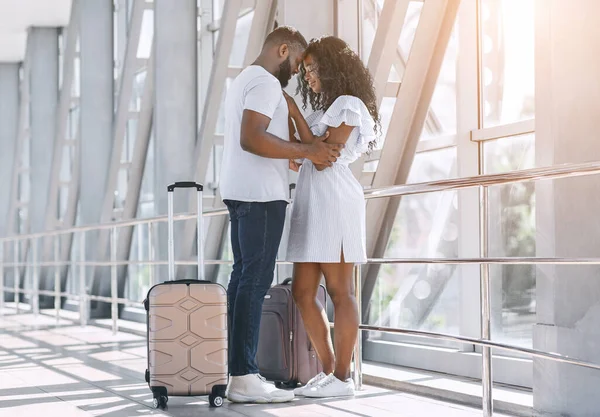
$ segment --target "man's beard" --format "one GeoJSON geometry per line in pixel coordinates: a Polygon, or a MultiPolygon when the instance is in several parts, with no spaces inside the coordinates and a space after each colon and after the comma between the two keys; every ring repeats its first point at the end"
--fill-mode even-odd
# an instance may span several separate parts
{"type": "Polygon", "coordinates": [[[277,75],[277,79],[278,79],[282,87],[283,88],[287,87],[288,84],[292,76],[291,62],[290,62],[289,58],[282,62],[279,66],[279,70],[277,75]]]}

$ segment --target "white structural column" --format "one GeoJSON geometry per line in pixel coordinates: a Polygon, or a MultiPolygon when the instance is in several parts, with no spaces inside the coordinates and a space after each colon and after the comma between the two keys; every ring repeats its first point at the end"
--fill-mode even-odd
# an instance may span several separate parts
{"type": "Polygon", "coordinates": [[[49,181],[52,165],[52,155],[54,147],[54,136],[56,120],[58,99],[59,65],[58,28],[49,28],[35,27],[29,30],[27,53],[31,61],[30,68],[30,135],[30,157],[31,199],[29,205],[29,216],[31,232],[40,232],[44,230],[48,197],[49,181]]]}
{"type": "MultiPolygon", "coordinates": [[[[128,22],[127,43],[124,53],[123,62],[118,62],[120,70],[117,89],[116,108],[113,124],[110,163],[107,173],[106,185],[102,205],[101,223],[105,223],[120,219],[129,219],[124,207],[131,207],[129,200],[130,193],[137,195],[141,181],[141,175],[134,175],[140,172],[140,167],[123,160],[123,156],[128,154],[127,146],[127,130],[130,119],[139,117],[139,124],[146,124],[141,122],[141,112],[131,110],[135,75],[144,66],[145,62],[137,56],[139,47],[142,22],[145,10],[151,8],[153,4],[147,3],[143,0],[135,0],[129,3],[130,7],[128,22]],[[124,196],[119,186],[119,177],[125,173],[128,178],[127,188],[124,196]]],[[[93,281],[91,285],[91,292],[96,295],[110,296],[111,292],[110,283],[110,273],[107,268],[95,267],[89,275],[93,281]]],[[[105,261],[109,259],[109,232],[105,230],[100,232],[96,243],[97,247],[94,260],[105,261]]],[[[91,302],[90,317],[96,317],[106,315],[110,310],[105,304],[91,302]]],[[[131,229],[121,229],[118,234],[119,247],[122,247],[122,239],[131,235],[131,229]]],[[[120,278],[118,282],[120,295],[124,286],[124,279],[120,278]]],[[[137,156],[137,140],[133,152],[137,156]]],[[[119,3],[119,7],[125,7],[124,3],[119,3]]],[[[124,9],[119,9],[119,15],[123,13],[124,9]]],[[[144,90],[148,83],[144,82],[144,90]]],[[[138,205],[136,200],[134,206],[138,205]]],[[[143,129],[139,128],[138,133],[143,129]]]]}
{"type": "MultiPolygon", "coordinates": [[[[542,166],[600,160],[600,141],[598,137],[598,98],[600,94],[600,59],[596,53],[600,46],[600,28],[595,17],[600,14],[600,2],[584,0],[536,0],[536,19],[535,59],[536,77],[536,166],[542,166]]],[[[600,363],[600,270],[599,266],[544,266],[537,269],[537,324],[534,330],[534,348],[565,355],[594,363],[600,363]]],[[[536,233],[537,257],[600,257],[600,198],[600,177],[592,176],[548,182],[539,182],[536,188],[536,233]]],[[[534,359],[534,408],[542,415],[596,416],[600,407],[598,388],[600,384],[600,372],[538,359],[534,359]]]]}
{"type": "MultiPolygon", "coordinates": [[[[20,64],[16,63],[0,63],[0,70],[0,176],[3,180],[0,186],[0,236],[6,236],[12,232],[7,228],[8,224],[7,220],[9,213],[12,196],[11,189],[11,178],[13,174],[14,165],[16,164],[15,158],[18,136],[19,114],[19,88],[20,84],[19,75],[20,64]]],[[[11,255],[10,248],[0,247],[0,251],[3,251],[4,259],[11,255]]],[[[4,273],[6,286],[12,284],[6,279],[11,273],[9,268],[5,268],[4,273]]],[[[12,294],[5,293],[4,297],[7,301],[13,298],[12,294]]]]}
{"type": "MultiPolygon", "coordinates": [[[[79,205],[79,223],[83,225],[101,223],[104,193],[102,191],[106,189],[113,142],[114,114],[114,54],[113,7],[112,2],[99,2],[81,1],[79,11],[81,73],[80,86],[80,95],[79,158],[80,162],[79,205]]],[[[94,260],[98,250],[98,235],[96,231],[86,235],[86,259],[94,260]]],[[[94,275],[87,273],[89,279],[94,275]]]]}
{"type": "Polygon", "coordinates": [[[213,0],[200,0],[198,13],[200,17],[199,21],[198,34],[199,39],[198,46],[198,72],[199,96],[198,105],[198,118],[200,118],[205,104],[205,99],[207,95],[214,52],[214,45],[213,32],[209,29],[213,21],[213,0]]]}
{"type": "MultiPolygon", "coordinates": [[[[195,165],[194,152],[197,136],[198,120],[197,31],[198,12],[196,0],[156,0],[154,8],[155,27],[154,116],[155,175],[154,182],[155,208],[158,214],[165,214],[167,210],[167,197],[166,188],[168,184],[177,181],[187,181],[195,179],[193,175],[195,165]]],[[[176,190],[174,198],[175,212],[187,211],[191,190],[176,190]]],[[[159,253],[166,253],[166,224],[162,224],[159,230],[159,253]]],[[[176,224],[176,234],[181,242],[182,224],[176,224]]],[[[188,230],[196,230],[189,221],[188,230]]]]}
{"type": "MultiPolygon", "coordinates": [[[[30,142],[29,146],[30,158],[30,199],[28,208],[30,231],[34,233],[45,231],[47,212],[47,205],[50,188],[57,116],[59,89],[59,53],[58,36],[60,31],[56,28],[46,28],[36,27],[29,30],[27,49],[27,54],[30,60],[30,142]]],[[[54,277],[50,274],[40,275],[40,288],[46,290],[54,288],[54,277]]]]}
{"type": "MultiPolygon", "coordinates": [[[[81,224],[95,224],[100,222],[103,196],[99,190],[105,190],[108,168],[109,168],[112,143],[114,108],[113,7],[111,2],[82,1],[80,9],[80,48],[81,64],[80,132],[81,182],[79,203],[81,224]]],[[[89,253],[93,253],[92,245],[88,244],[89,253]]]]}
{"type": "Polygon", "coordinates": [[[5,236],[9,233],[6,229],[6,220],[8,213],[11,195],[11,184],[10,180],[13,170],[18,132],[19,110],[19,74],[20,64],[16,63],[0,63],[0,177],[4,180],[0,184],[0,236],[5,236]]]}
{"type": "MultiPolygon", "coordinates": [[[[460,0],[441,0],[434,2],[425,2],[422,11],[412,47],[392,115],[378,168],[373,180],[373,187],[378,187],[395,184],[402,184],[406,182],[428,111],[446,49],[460,4],[460,0]]],[[[370,200],[367,205],[367,253],[371,256],[381,256],[386,248],[399,205],[400,198],[370,200]]],[[[366,275],[363,290],[363,318],[368,314],[366,307],[369,303],[378,272],[377,266],[370,266],[366,275]]],[[[393,42],[394,48],[392,53],[395,54],[397,41],[387,36],[386,42],[393,42]]],[[[379,89],[383,88],[384,84],[380,82],[379,89]]]]}

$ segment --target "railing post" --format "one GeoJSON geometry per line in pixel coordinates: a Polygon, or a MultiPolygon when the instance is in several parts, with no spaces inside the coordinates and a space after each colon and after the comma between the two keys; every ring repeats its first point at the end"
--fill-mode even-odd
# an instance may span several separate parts
{"type": "Polygon", "coordinates": [[[5,268],[4,263],[4,247],[5,249],[4,240],[0,244],[0,316],[4,315],[5,302],[4,277],[4,272],[5,268]]]}
{"type": "Polygon", "coordinates": [[[111,263],[111,307],[112,329],[113,335],[116,335],[118,331],[118,303],[117,280],[117,264],[116,266],[117,258],[117,228],[116,226],[111,229],[111,240],[110,247],[111,257],[110,255],[111,263]]]}
{"type": "MultiPolygon", "coordinates": [[[[356,390],[362,390],[362,330],[359,328],[354,349],[354,373],[353,377],[356,390]]],[[[361,265],[357,263],[354,267],[354,280],[355,292],[358,314],[358,322],[360,327],[362,316],[362,300],[361,265]]]]}
{"type": "Polygon", "coordinates": [[[20,299],[19,288],[20,275],[19,258],[19,244],[20,242],[17,238],[14,243],[14,272],[13,283],[14,299],[16,314],[19,314],[19,303],[20,299]]]}
{"type": "Polygon", "coordinates": [[[79,304],[80,324],[82,327],[87,325],[87,307],[86,274],[86,232],[84,231],[80,233],[79,250],[79,304]]]}
{"type": "Polygon", "coordinates": [[[38,253],[38,248],[39,238],[35,237],[32,240],[32,272],[33,276],[32,281],[31,306],[33,311],[34,317],[37,318],[39,314],[39,276],[38,253]]]}
{"type": "Polygon", "coordinates": [[[59,262],[60,256],[60,236],[55,234],[54,239],[54,303],[56,319],[57,326],[60,322],[61,293],[60,278],[59,262]]]}
{"type": "MultiPolygon", "coordinates": [[[[480,285],[481,323],[481,339],[487,341],[491,340],[491,317],[490,276],[490,266],[487,262],[480,265],[480,276],[481,280],[480,285]]],[[[484,346],[482,349],[482,406],[484,417],[491,417],[493,414],[493,402],[492,391],[493,387],[492,368],[492,352],[490,346],[484,346]]],[[[486,186],[480,186],[480,258],[486,258],[489,256],[488,244],[489,218],[489,188],[486,186]]]]}

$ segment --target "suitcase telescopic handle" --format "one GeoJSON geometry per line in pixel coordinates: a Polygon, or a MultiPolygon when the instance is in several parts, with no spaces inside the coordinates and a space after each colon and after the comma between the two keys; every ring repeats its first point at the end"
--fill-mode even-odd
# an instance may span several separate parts
{"type": "Polygon", "coordinates": [[[183,181],[179,182],[176,182],[167,186],[167,190],[168,192],[172,192],[177,188],[196,188],[198,192],[199,191],[203,191],[203,185],[192,181],[183,181]]]}
{"type": "Polygon", "coordinates": [[[197,192],[197,246],[198,252],[197,254],[198,280],[205,280],[204,264],[203,227],[203,185],[192,181],[181,181],[167,185],[168,197],[168,265],[169,281],[175,280],[174,238],[174,229],[173,196],[175,188],[195,188],[197,192]]]}

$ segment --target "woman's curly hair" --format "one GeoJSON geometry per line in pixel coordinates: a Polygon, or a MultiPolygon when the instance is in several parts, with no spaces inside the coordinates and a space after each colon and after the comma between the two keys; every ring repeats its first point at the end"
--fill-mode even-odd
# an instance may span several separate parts
{"type": "MultiPolygon", "coordinates": [[[[304,53],[304,57],[311,55],[315,63],[315,69],[321,84],[321,93],[314,93],[305,79],[306,71],[304,64],[300,64],[297,92],[301,94],[303,102],[303,108],[306,109],[309,102],[313,110],[321,110],[326,111],[339,96],[346,95],[355,96],[363,101],[375,122],[374,132],[377,138],[381,132],[381,124],[377,106],[377,101],[372,76],[359,57],[342,39],[332,36],[328,36],[311,40],[304,53]]],[[[369,153],[375,148],[377,140],[369,142],[369,153]]]]}

